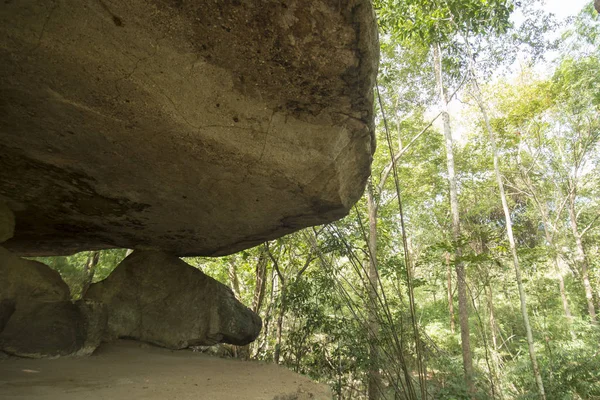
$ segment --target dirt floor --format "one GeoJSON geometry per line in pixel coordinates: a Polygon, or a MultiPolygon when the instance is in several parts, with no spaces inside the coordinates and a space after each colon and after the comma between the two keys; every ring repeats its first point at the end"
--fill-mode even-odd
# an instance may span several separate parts
{"type": "Polygon", "coordinates": [[[321,400],[332,399],[328,389],[284,368],[264,363],[224,359],[186,350],[182,351],[172,351],[130,341],[120,341],[101,347],[93,356],[78,358],[43,359],[39,360],[14,358],[0,360],[0,399],[91,400],[135,399],[153,400],[164,399],[169,400],[206,399],[222,400],[229,399],[302,400],[306,399],[321,400]]]}

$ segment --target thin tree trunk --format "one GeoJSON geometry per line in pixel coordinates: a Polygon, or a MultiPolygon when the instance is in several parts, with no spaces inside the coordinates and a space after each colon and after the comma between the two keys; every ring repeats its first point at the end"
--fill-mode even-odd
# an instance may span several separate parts
{"type": "Polygon", "coordinates": [[[278,316],[277,322],[276,337],[276,343],[274,352],[274,356],[273,356],[275,364],[279,364],[281,351],[281,347],[283,326],[283,321],[287,306],[287,302],[285,294],[285,288],[283,284],[280,286],[281,292],[281,299],[280,310],[278,316]]]}
{"type": "Polygon", "coordinates": [[[565,284],[558,252],[553,240],[553,236],[549,230],[549,220],[547,210],[539,203],[538,207],[542,216],[544,231],[546,240],[550,248],[553,250],[554,254],[553,260],[556,273],[558,277],[559,284],[559,288],[564,312],[568,322],[571,335],[574,336],[574,333],[572,329],[573,319],[568,302],[568,299],[566,293],[565,284]]]}
{"type": "Polygon", "coordinates": [[[368,247],[369,251],[368,276],[368,302],[367,306],[368,318],[369,354],[368,387],[368,400],[377,400],[381,397],[382,387],[382,382],[379,370],[379,347],[378,343],[379,335],[379,324],[377,316],[378,281],[377,260],[377,207],[374,196],[372,182],[369,178],[367,190],[369,228],[368,247]]]}
{"type": "Polygon", "coordinates": [[[526,331],[530,357],[535,380],[538,387],[539,395],[542,400],[546,400],[545,392],[535,352],[532,330],[530,325],[526,301],[526,296],[522,281],[518,257],[512,229],[512,221],[504,189],[502,178],[499,167],[498,153],[494,135],[488,117],[486,108],[483,102],[479,88],[476,82],[474,81],[475,97],[482,113],[492,149],[495,174],[499,190],[505,218],[506,228],[509,244],[511,250],[520,299],[522,315],[526,331]]]}
{"type": "Polygon", "coordinates": [[[454,307],[453,303],[452,280],[452,273],[450,261],[450,253],[446,253],[445,255],[447,270],[447,295],[449,311],[450,321],[450,328],[452,333],[455,333],[455,324],[454,307]]]}
{"type": "Polygon", "coordinates": [[[600,308],[600,277],[598,273],[596,273],[596,289],[597,303],[599,310],[600,308]]]}
{"type": "Polygon", "coordinates": [[[84,297],[92,282],[95,274],[96,267],[98,263],[100,255],[100,251],[90,251],[88,254],[87,260],[83,270],[82,288],[81,293],[81,298],[85,298],[84,297]]]}
{"type": "Polygon", "coordinates": [[[265,254],[265,250],[263,249],[260,254],[257,262],[255,274],[256,278],[256,283],[253,297],[252,308],[253,312],[259,313],[260,309],[261,309],[264,297],[266,285],[267,259],[265,254]]]}
{"type": "Polygon", "coordinates": [[[241,297],[239,279],[237,273],[236,258],[232,255],[229,260],[229,265],[228,274],[232,289],[236,298],[240,301],[241,297]]]}
{"type": "Polygon", "coordinates": [[[576,192],[573,188],[569,195],[569,214],[570,224],[576,244],[576,260],[579,266],[584,286],[589,315],[592,323],[597,325],[597,321],[592,289],[590,284],[588,262],[582,240],[582,238],[577,225],[577,218],[575,210],[575,202],[576,192]]]}
{"type": "Polygon", "coordinates": [[[264,331],[264,336],[265,354],[269,349],[269,331],[271,318],[271,314],[273,307],[274,299],[274,295],[276,288],[276,284],[277,276],[274,267],[271,272],[271,286],[269,300],[264,320],[264,326],[263,333],[264,331]]]}
{"type": "MultiPolygon", "coordinates": [[[[266,270],[267,260],[264,247],[262,247],[260,252],[255,271],[255,283],[251,310],[258,314],[260,313],[264,297],[266,284],[266,270]]],[[[246,359],[250,359],[251,353],[251,347],[252,343],[242,346],[237,346],[239,358],[246,359]]]]}
{"type": "Polygon", "coordinates": [[[555,269],[558,276],[559,284],[559,289],[562,301],[563,309],[566,317],[568,321],[570,331],[572,336],[574,336],[574,333],[572,329],[573,319],[568,302],[565,285],[564,278],[560,266],[559,255],[554,256],[555,269]]]}
{"type": "MultiPolygon", "coordinates": [[[[494,302],[493,297],[493,293],[492,286],[488,284],[488,299],[489,321],[491,335],[492,341],[492,353],[491,357],[494,370],[493,374],[495,379],[499,384],[499,378],[498,374],[500,370],[500,357],[498,351],[497,324],[495,318],[494,302]]],[[[502,390],[498,390],[499,399],[503,399],[502,390]]]]}
{"type": "Polygon", "coordinates": [[[559,289],[561,297],[564,312],[568,322],[572,337],[574,334],[572,330],[573,319],[568,302],[568,299],[566,293],[564,278],[560,265],[561,265],[558,252],[557,251],[556,246],[554,246],[553,239],[548,230],[546,226],[547,221],[544,222],[544,228],[546,240],[551,248],[554,252],[554,256],[553,258],[555,270],[558,277],[559,285],[559,289]]]}
{"type": "Polygon", "coordinates": [[[574,333],[572,329],[573,319],[568,302],[562,270],[558,250],[554,242],[554,234],[556,233],[556,229],[551,225],[548,211],[544,202],[537,197],[533,183],[524,168],[521,167],[523,178],[530,191],[533,195],[534,202],[537,207],[542,219],[544,232],[547,244],[554,253],[553,261],[559,284],[559,290],[561,297],[563,308],[571,334],[574,338],[574,333]],[[550,231],[551,228],[553,232],[550,231]]]}
{"type": "MultiPolygon", "coordinates": [[[[286,291],[286,281],[281,271],[277,260],[271,252],[269,247],[267,245],[267,252],[273,263],[273,269],[275,270],[277,279],[277,286],[280,298],[280,307],[277,320],[276,335],[276,342],[273,359],[276,364],[279,364],[280,357],[283,326],[283,321],[287,306],[286,291]]],[[[275,284],[273,289],[275,289],[275,284]]]]}
{"type": "Polygon", "coordinates": [[[463,263],[461,260],[462,253],[460,243],[460,231],[459,208],[453,150],[453,142],[448,109],[448,101],[443,83],[441,50],[439,43],[434,45],[434,66],[436,78],[437,88],[439,95],[443,121],[448,173],[448,178],[450,189],[450,201],[452,220],[452,231],[455,248],[455,267],[457,278],[457,285],[459,309],[459,320],[461,331],[461,341],[465,381],[470,394],[474,394],[475,390],[473,379],[473,375],[472,356],[470,346],[470,337],[468,315],[469,311],[468,306],[466,276],[463,263]]]}

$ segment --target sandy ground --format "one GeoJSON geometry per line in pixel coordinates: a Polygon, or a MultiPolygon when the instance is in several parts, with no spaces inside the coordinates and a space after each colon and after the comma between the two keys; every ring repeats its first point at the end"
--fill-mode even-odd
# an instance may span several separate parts
{"type": "Polygon", "coordinates": [[[302,400],[306,399],[321,400],[332,399],[328,389],[282,367],[263,363],[224,359],[190,351],[174,351],[150,346],[131,341],[121,341],[101,347],[93,356],[80,358],[66,358],[37,360],[12,358],[0,361],[0,399],[89,400],[137,399],[152,400],[164,399],[169,400],[206,399],[222,400],[229,399],[302,400]]]}

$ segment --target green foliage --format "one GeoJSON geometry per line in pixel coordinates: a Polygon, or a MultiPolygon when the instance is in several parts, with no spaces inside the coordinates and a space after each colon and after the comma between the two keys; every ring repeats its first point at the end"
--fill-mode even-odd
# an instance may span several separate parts
{"type": "Polygon", "coordinates": [[[511,0],[449,0],[445,1],[433,0],[377,0],[375,4],[381,25],[385,31],[391,32],[401,40],[412,40],[427,44],[447,42],[459,31],[469,32],[475,35],[496,32],[504,32],[509,26],[509,16],[515,8],[511,0]]]}
{"type": "MultiPolygon", "coordinates": [[[[32,259],[42,262],[58,272],[70,288],[72,298],[77,299],[81,296],[82,285],[85,279],[84,268],[88,259],[89,252],[81,252],[68,256],[42,257],[36,257],[32,259]]],[[[100,256],[93,277],[93,282],[101,281],[107,277],[125,257],[127,249],[112,249],[100,251],[100,256]]]]}
{"type": "MultiPolygon", "coordinates": [[[[554,341],[548,338],[540,362],[548,398],[560,400],[589,399],[600,399],[600,360],[597,343],[600,338],[597,332],[591,331],[587,323],[578,326],[586,332],[580,332],[580,338],[574,341],[554,341]]],[[[527,372],[528,366],[519,361],[510,373],[512,380],[519,391],[518,399],[535,399],[534,392],[535,384],[527,372]]]]}

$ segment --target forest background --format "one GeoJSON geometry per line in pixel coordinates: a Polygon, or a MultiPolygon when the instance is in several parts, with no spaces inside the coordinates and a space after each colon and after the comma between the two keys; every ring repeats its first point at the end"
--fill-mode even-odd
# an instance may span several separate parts
{"type": "MultiPolygon", "coordinates": [[[[561,21],[546,11],[542,1],[531,0],[375,0],[380,26],[381,64],[375,93],[377,148],[366,193],[346,218],[332,224],[310,228],[233,255],[219,258],[186,258],[187,262],[231,287],[237,297],[261,316],[264,326],[256,343],[242,348],[225,348],[229,356],[276,362],[331,386],[336,399],[600,399],[600,151],[600,19],[591,1],[575,16],[561,21]]],[[[104,279],[126,255],[126,248],[40,259],[60,272],[77,299],[94,282],[104,279]]]]}

